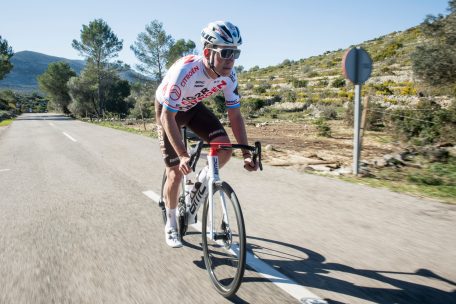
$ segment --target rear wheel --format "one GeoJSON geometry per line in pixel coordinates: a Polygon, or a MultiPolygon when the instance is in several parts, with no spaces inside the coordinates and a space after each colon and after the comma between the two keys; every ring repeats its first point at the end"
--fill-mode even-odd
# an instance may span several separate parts
{"type": "Polygon", "coordinates": [[[162,218],[165,225],[167,220],[166,209],[164,199],[164,187],[167,179],[166,170],[166,168],[163,174],[161,188],[160,194],[160,198],[158,204],[161,209],[162,213],[162,218]]]}
{"type": "Polygon", "coordinates": [[[243,278],[245,268],[246,250],[246,236],[244,222],[242,212],[236,195],[230,186],[224,182],[214,184],[213,199],[213,219],[214,239],[211,239],[209,234],[211,230],[209,200],[207,199],[204,205],[202,223],[202,244],[205,264],[212,282],[217,291],[225,297],[230,297],[234,295],[238,289],[243,278]],[[223,209],[223,201],[225,202],[226,210],[226,214],[223,209]]]}

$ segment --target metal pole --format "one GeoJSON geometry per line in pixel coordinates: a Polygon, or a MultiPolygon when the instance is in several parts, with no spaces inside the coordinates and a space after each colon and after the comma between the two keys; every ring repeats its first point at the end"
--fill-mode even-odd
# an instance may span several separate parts
{"type": "Polygon", "coordinates": [[[360,84],[356,85],[355,84],[354,107],[354,134],[353,157],[353,174],[358,176],[359,170],[360,147],[360,122],[361,114],[360,116],[361,100],[360,102],[361,94],[361,85],[360,84]]]}

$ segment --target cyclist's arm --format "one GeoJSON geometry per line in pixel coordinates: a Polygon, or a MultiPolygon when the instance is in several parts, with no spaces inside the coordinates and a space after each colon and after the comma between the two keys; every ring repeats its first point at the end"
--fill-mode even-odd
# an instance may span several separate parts
{"type": "MultiPolygon", "coordinates": [[[[244,120],[240,111],[240,110],[239,106],[238,108],[231,108],[227,109],[228,115],[233,133],[238,144],[241,144],[248,145],[248,141],[244,120]]],[[[251,153],[247,150],[242,150],[243,155],[246,155],[251,153]]]]}

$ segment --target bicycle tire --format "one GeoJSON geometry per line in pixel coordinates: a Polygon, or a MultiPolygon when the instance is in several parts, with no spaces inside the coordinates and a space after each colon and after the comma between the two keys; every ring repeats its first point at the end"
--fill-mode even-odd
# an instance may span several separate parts
{"type": "Polygon", "coordinates": [[[244,274],[246,258],[246,235],[244,221],[240,205],[236,195],[232,188],[226,182],[215,182],[213,194],[214,202],[214,229],[219,233],[222,240],[215,242],[208,237],[207,230],[209,211],[209,200],[206,199],[203,210],[202,225],[202,243],[205,265],[211,279],[212,284],[221,295],[228,298],[234,295],[240,286],[244,274]],[[236,227],[233,227],[232,219],[228,220],[229,224],[224,226],[223,220],[219,228],[216,216],[219,212],[217,207],[221,208],[221,203],[215,200],[220,198],[222,194],[225,196],[226,206],[228,216],[233,215],[236,222],[236,227]],[[234,271],[234,275],[229,275],[230,278],[222,278],[230,269],[234,271]],[[233,242],[233,239],[236,235],[232,228],[237,228],[237,237],[238,243],[233,242]],[[216,251],[223,245],[225,253],[220,254],[216,251]],[[221,268],[221,275],[214,273],[217,267],[221,268]],[[237,257],[237,263],[232,257],[237,257]]]}
{"type": "Polygon", "coordinates": [[[167,218],[165,205],[164,198],[164,186],[167,180],[166,169],[165,169],[163,174],[161,187],[160,194],[160,198],[158,204],[161,209],[163,223],[166,225],[167,218]]]}

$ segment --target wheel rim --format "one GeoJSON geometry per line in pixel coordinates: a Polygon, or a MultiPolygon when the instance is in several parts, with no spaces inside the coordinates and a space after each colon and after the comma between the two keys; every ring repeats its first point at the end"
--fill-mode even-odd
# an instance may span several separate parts
{"type": "MultiPolygon", "coordinates": [[[[209,225],[203,226],[205,257],[206,266],[208,270],[215,287],[225,296],[230,295],[236,291],[240,283],[240,279],[243,275],[245,260],[245,238],[244,227],[241,214],[241,219],[239,222],[239,212],[236,208],[232,198],[219,188],[214,195],[214,228],[221,238],[215,241],[210,239],[208,235],[209,225]],[[224,193],[225,200],[227,207],[228,220],[229,226],[225,223],[221,206],[220,192],[224,193]]],[[[206,203],[204,212],[204,216],[209,216],[208,208],[206,203]]]]}

